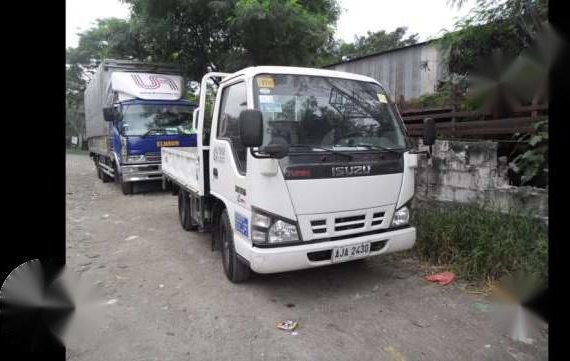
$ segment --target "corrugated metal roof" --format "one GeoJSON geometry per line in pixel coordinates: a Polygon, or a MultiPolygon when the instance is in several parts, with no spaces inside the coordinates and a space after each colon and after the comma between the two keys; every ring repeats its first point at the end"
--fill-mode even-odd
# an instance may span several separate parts
{"type": "Polygon", "coordinates": [[[434,42],[440,39],[431,39],[433,40],[429,40],[409,45],[402,47],[394,48],[373,53],[365,55],[355,58],[351,58],[350,60],[344,61],[339,62],[323,66],[323,68],[327,68],[342,64],[350,63],[351,62],[384,54],[397,51],[414,47],[426,45],[433,42],[434,42]]]}

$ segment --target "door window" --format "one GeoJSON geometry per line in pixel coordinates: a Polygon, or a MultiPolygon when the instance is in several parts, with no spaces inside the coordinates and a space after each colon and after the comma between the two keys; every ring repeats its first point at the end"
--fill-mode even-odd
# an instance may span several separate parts
{"type": "Polygon", "coordinates": [[[246,148],[241,143],[239,133],[239,116],[242,110],[247,109],[246,87],[244,81],[227,87],[222,90],[222,94],[217,133],[217,138],[227,140],[230,142],[238,168],[241,172],[245,172],[246,168],[246,161],[247,157],[246,148]]]}

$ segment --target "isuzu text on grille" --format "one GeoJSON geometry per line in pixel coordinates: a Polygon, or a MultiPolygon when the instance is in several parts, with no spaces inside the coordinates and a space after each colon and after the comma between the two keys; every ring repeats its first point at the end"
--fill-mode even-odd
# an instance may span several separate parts
{"type": "Polygon", "coordinates": [[[335,177],[346,176],[369,175],[371,171],[371,165],[358,165],[356,166],[340,166],[331,168],[332,174],[335,177]]]}

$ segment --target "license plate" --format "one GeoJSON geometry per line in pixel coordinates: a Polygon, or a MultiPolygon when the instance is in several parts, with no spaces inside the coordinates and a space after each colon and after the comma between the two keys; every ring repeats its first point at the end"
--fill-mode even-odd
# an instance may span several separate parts
{"type": "Polygon", "coordinates": [[[347,261],[352,259],[361,258],[369,255],[370,251],[370,242],[366,242],[360,244],[349,246],[334,248],[332,251],[331,260],[333,263],[347,261]]]}

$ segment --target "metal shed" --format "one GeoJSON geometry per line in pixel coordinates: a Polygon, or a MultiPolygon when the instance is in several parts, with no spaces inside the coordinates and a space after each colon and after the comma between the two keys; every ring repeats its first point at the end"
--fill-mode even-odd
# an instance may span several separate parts
{"type": "Polygon", "coordinates": [[[422,95],[434,93],[438,82],[444,78],[447,67],[443,64],[441,51],[435,45],[433,40],[393,49],[372,54],[325,66],[324,68],[369,76],[379,81],[397,102],[409,101],[422,95]]]}

